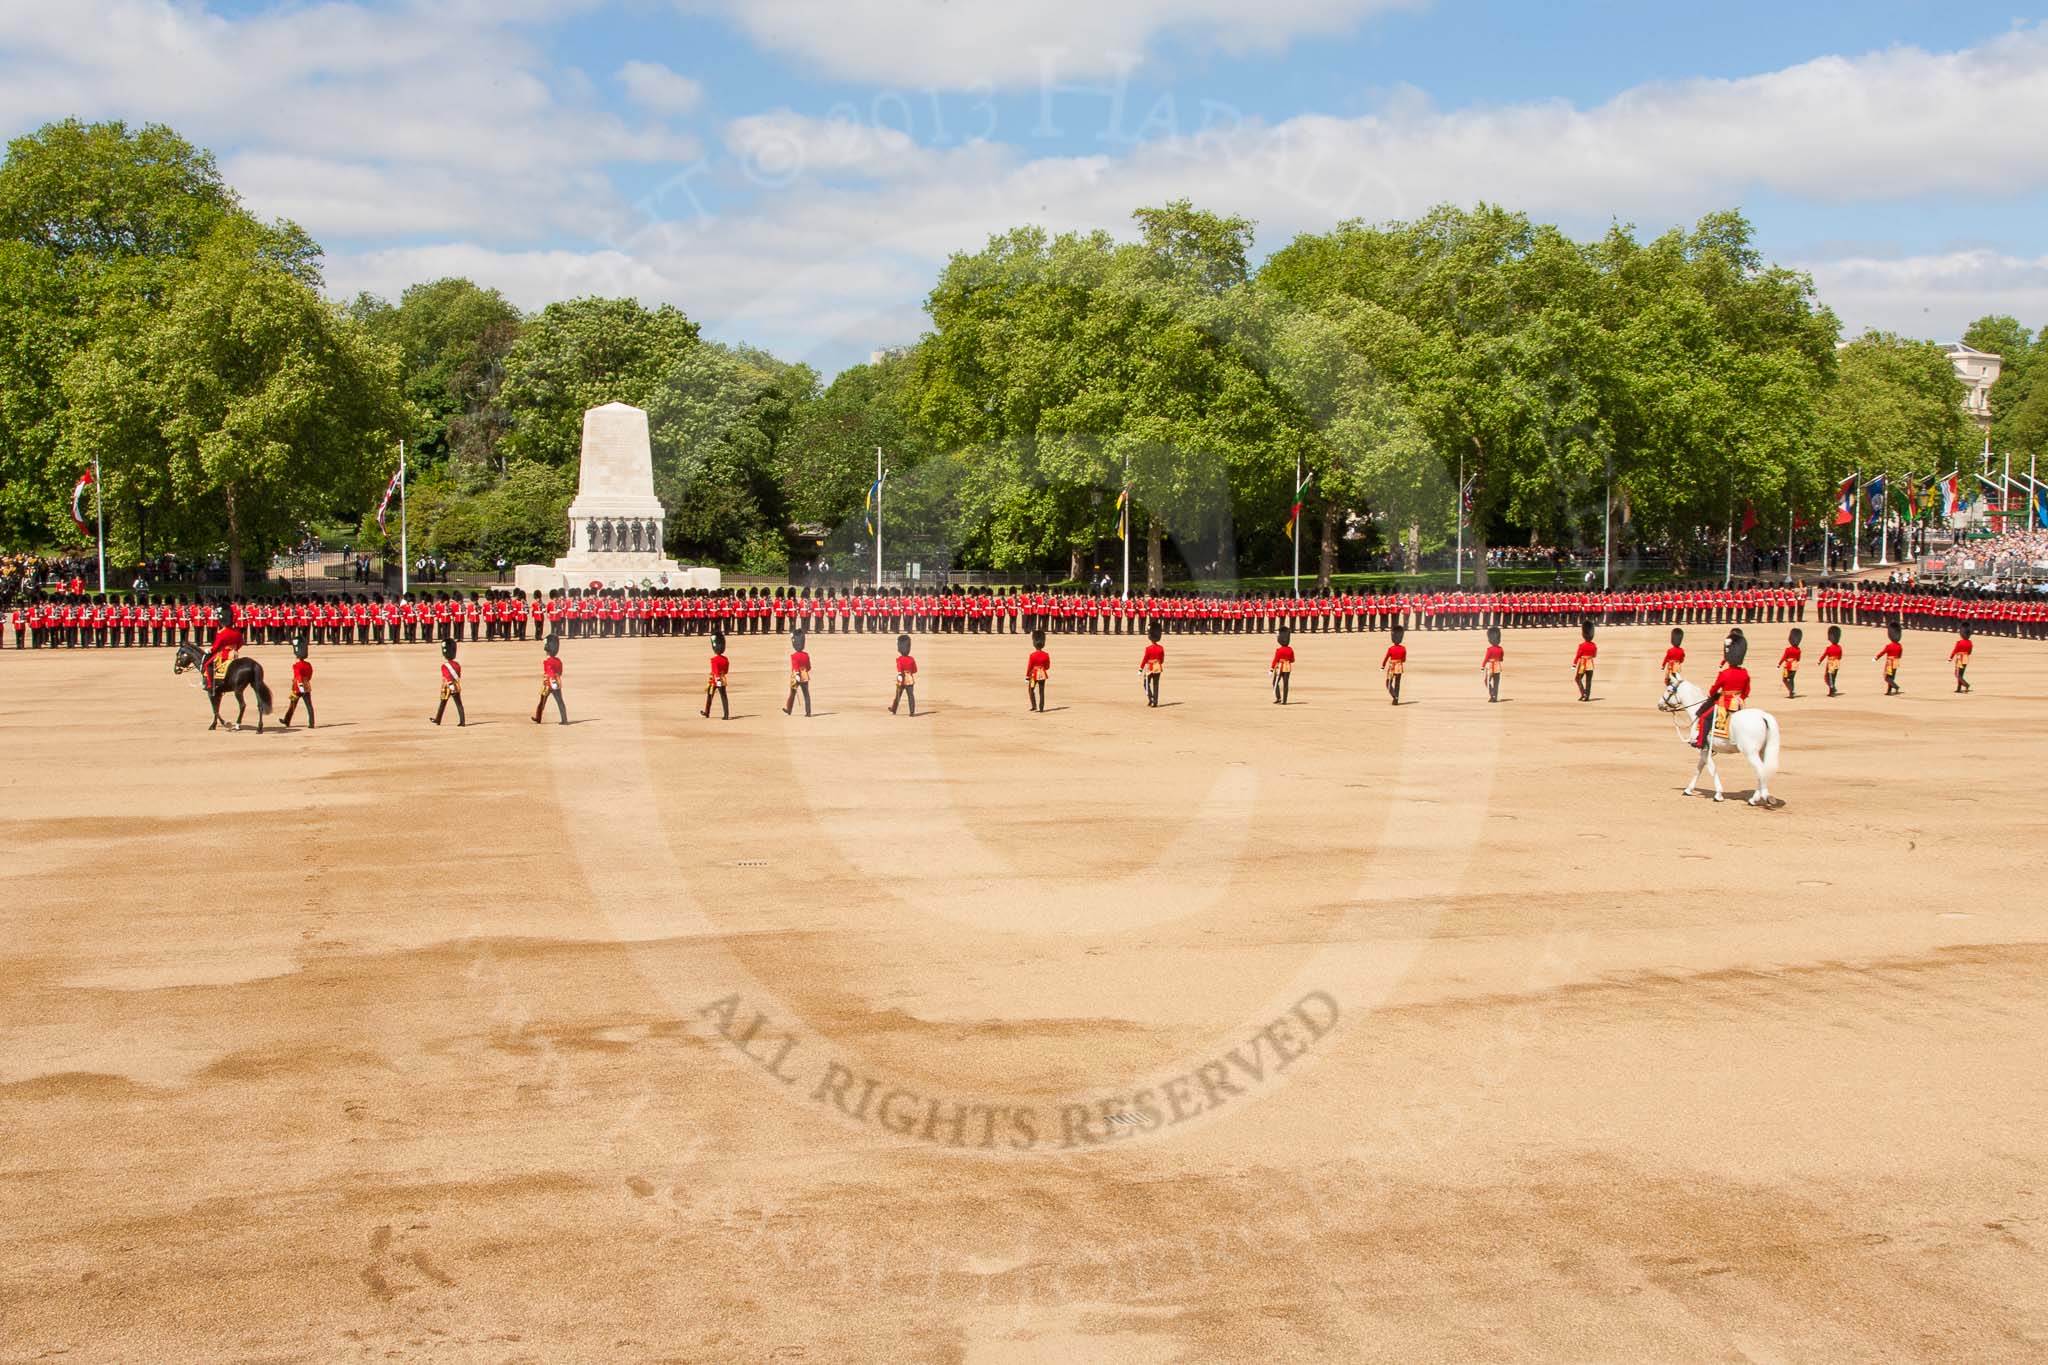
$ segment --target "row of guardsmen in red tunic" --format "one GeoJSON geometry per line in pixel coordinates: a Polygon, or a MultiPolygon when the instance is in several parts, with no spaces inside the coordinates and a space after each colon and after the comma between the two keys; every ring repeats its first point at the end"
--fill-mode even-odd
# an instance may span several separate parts
{"type": "MultiPolygon", "coordinates": [[[[1739,708],[1752,686],[1743,664],[1746,644],[1738,627],[1724,640],[1722,666],[1700,711],[1694,744],[1702,743],[1715,714],[1739,708]]],[[[430,721],[439,726],[453,701],[459,727],[466,725],[457,639],[451,636],[440,642],[439,703],[430,721]]],[[[540,692],[531,720],[540,724],[548,700],[553,699],[560,724],[567,724],[559,634],[545,633],[540,692]]],[[[790,631],[788,695],[781,710],[790,716],[800,694],[806,718],[812,714],[810,687],[813,665],[803,627],[790,631]]],[[[731,666],[723,633],[714,629],[708,640],[711,648],[702,716],[708,719],[715,699],[724,719],[731,719],[728,690],[731,666]]],[[[1043,713],[1052,663],[1043,628],[1033,630],[1024,673],[1029,709],[1043,713]]],[[[1147,707],[1158,707],[1165,661],[1162,624],[1154,620],[1146,629],[1147,644],[1138,663],[1147,707]]],[[[1276,646],[1268,666],[1274,703],[1287,706],[1298,658],[1288,626],[1276,629],[1276,646]]],[[[294,655],[285,725],[288,729],[298,705],[305,704],[309,729],[314,721],[307,639],[302,635],[290,640],[294,655]]],[[[1591,701],[1598,652],[1595,622],[1586,618],[1571,663],[1580,702],[1591,701]]],[[[1404,626],[1394,625],[1380,665],[1391,704],[1399,706],[1408,657],[1404,626]]],[[[1500,626],[1488,626],[1480,670],[1488,702],[1499,702],[1504,656],[1500,626]]],[[[898,634],[892,714],[906,697],[915,716],[916,665],[908,635],[898,634]]],[[[1874,660],[1882,665],[1887,696],[1898,694],[1901,626],[1893,621],[1874,660]]],[[[1788,697],[1795,697],[1804,630],[1794,627],[1776,663],[1788,697]]],[[[1949,657],[1958,694],[1971,691],[1966,675],[1973,653],[1971,625],[1963,623],[1949,657]]],[[[1829,697],[1835,696],[1843,654],[1841,626],[1830,624],[1821,663],[1829,697]]],[[[231,659],[243,644],[237,626],[225,622],[215,632],[206,667],[210,678],[216,663],[231,659]]],[[[1660,665],[1665,683],[1686,664],[1683,629],[1674,628],[1660,665]]]]}
{"type": "Polygon", "coordinates": [[[430,592],[412,595],[352,594],[249,600],[154,598],[142,601],[72,597],[35,600],[14,607],[11,621],[16,647],[204,644],[221,621],[232,621],[252,643],[282,643],[301,634],[321,645],[411,643],[455,639],[597,638],[678,635],[782,633],[799,626],[823,634],[916,630],[937,633],[1143,634],[1156,622],[1168,633],[1264,633],[1284,625],[1297,632],[1380,631],[1397,626],[1425,630],[1568,626],[1590,618],[1604,624],[1741,622],[1803,619],[1808,596],[1803,588],[1750,586],[1731,588],[1683,587],[1615,590],[1398,591],[1332,590],[1307,594],[1147,592],[1131,596],[1041,589],[898,589],[568,590],[545,594],[430,592]]]}
{"type": "Polygon", "coordinates": [[[2012,594],[1930,585],[1861,584],[1821,587],[1815,599],[1818,620],[1876,627],[1895,621],[1904,629],[1922,629],[1948,632],[1968,623],[1974,633],[2032,639],[2048,638],[2048,598],[2038,593],[2012,594]]]}

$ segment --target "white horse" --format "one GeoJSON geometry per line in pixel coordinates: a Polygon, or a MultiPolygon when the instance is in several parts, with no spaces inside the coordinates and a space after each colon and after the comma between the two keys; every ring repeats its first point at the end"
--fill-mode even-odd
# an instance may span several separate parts
{"type": "MultiPolygon", "coordinates": [[[[1769,779],[1777,770],[1782,748],[1778,723],[1772,715],[1758,708],[1746,707],[1731,714],[1728,740],[1713,738],[1710,729],[1708,745],[1697,750],[1698,760],[1692,780],[1684,790],[1686,797],[1695,794],[1702,770],[1712,776],[1715,802],[1723,801],[1723,786],[1713,756],[1714,752],[1740,752],[1750,763],[1756,775],[1756,788],[1748,803],[1753,806],[1766,805],[1772,800],[1768,788],[1769,779]]],[[[1664,691],[1659,710],[1671,715],[1679,735],[1690,747],[1697,709],[1706,699],[1705,692],[1674,671],[1664,691]]]]}

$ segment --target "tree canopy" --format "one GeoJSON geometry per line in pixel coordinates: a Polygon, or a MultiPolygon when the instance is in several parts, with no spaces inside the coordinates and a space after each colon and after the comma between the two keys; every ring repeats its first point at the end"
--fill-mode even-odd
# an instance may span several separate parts
{"type": "MultiPolygon", "coordinates": [[[[114,553],[223,553],[239,569],[317,521],[351,524],[374,546],[370,507],[406,442],[420,545],[463,560],[558,555],[586,408],[618,400],[647,409],[673,554],[775,573],[790,554],[867,546],[866,495],[884,451],[888,534],[907,557],[1055,576],[1088,572],[1115,553],[1124,502],[1152,584],[1176,564],[1203,576],[1284,565],[1294,534],[1325,582],[1353,543],[1414,560],[1463,531],[1475,551],[1501,543],[1659,547],[1681,565],[1724,541],[1736,520],[1820,519],[1837,480],[1851,472],[1921,472],[1967,459],[1976,441],[1950,364],[1935,344],[1875,332],[1845,344],[1807,277],[1763,261],[1745,218],[1727,211],[1647,239],[1623,224],[1584,242],[1503,205],[1438,206],[1407,222],[1341,222],[1258,257],[1254,223],[1179,201],[1136,209],[1124,234],[1015,228],[948,259],[925,302],[931,324],[917,342],[821,383],[814,371],[743,344],[709,340],[679,307],[616,297],[560,300],[529,316],[497,290],[449,277],[339,306],[323,301],[320,248],[291,222],[262,222],[245,209],[208,154],[162,126],[64,121],[12,142],[0,167],[0,531],[18,544],[71,540],[65,499],[79,468],[98,458],[114,553]]],[[[2004,358],[1992,399],[1992,445],[2025,457],[2048,443],[2048,385],[2035,385],[2043,343],[2013,316],[1974,322],[1962,341],[2004,358]]]]}

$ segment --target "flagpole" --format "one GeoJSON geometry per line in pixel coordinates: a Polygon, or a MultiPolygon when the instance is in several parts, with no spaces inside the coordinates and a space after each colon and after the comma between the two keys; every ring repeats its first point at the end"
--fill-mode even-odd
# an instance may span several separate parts
{"type": "Polygon", "coordinates": [[[94,488],[98,533],[98,569],[99,591],[103,597],[106,592],[105,536],[104,523],[104,501],[101,481],[100,460],[97,452],[94,457],[94,488]]]}
{"type": "Polygon", "coordinates": [[[1880,509],[1880,567],[1889,567],[1888,548],[1890,475],[1880,475],[1882,482],[1880,509]]]}
{"type": "MultiPolygon", "coordinates": [[[[1293,547],[1293,596],[1299,598],[1299,565],[1300,533],[1298,512],[1294,512],[1291,517],[1291,539],[1293,547]]],[[[1296,481],[1292,503],[1294,507],[1298,508],[1301,496],[1302,476],[1302,456],[1297,453],[1296,481]]]]}
{"type": "Polygon", "coordinates": [[[877,445],[875,449],[877,478],[875,494],[875,587],[879,589],[882,582],[883,549],[882,534],[882,507],[883,491],[882,486],[883,472],[882,468],[883,454],[881,445],[877,445]]]}
{"type": "Polygon", "coordinates": [[[1727,535],[1724,553],[1724,589],[1728,588],[1732,582],[1732,548],[1735,531],[1732,507],[1732,484],[1728,506],[1727,535]]]}
{"type": "Polygon", "coordinates": [[[1852,500],[1852,574],[1860,571],[1860,545],[1861,505],[1864,487],[1860,470],[1854,476],[1855,486],[1852,500]]]}
{"type": "Polygon", "coordinates": [[[1610,466],[1606,486],[1606,495],[1603,516],[1603,560],[1602,583],[1603,591],[1609,590],[1611,583],[1612,497],[1612,479],[1610,466]]]}
{"type": "Polygon", "coordinates": [[[406,470],[406,457],[405,442],[401,438],[400,445],[399,494],[401,506],[401,598],[409,594],[409,562],[408,529],[405,478],[406,470]]]}
{"type": "MultiPolygon", "coordinates": [[[[2001,507],[2009,510],[2010,504],[2011,459],[2009,451],[2005,455],[2004,477],[2001,487],[2001,507]]],[[[2006,519],[2002,518],[2000,526],[2004,526],[2006,519]]],[[[2027,529],[2031,529],[2031,523],[2027,529]]]]}
{"type": "Polygon", "coordinates": [[[2027,530],[2032,531],[2038,529],[2039,520],[2038,505],[2038,482],[2035,477],[2038,455],[2030,455],[2029,466],[2029,512],[2027,530]]]}
{"type": "Polygon", "coordinates": [[[1794,551],[1794,534],[1796,523],[1796,513],[1792,507],[1788,506],[1788,519],[1787,550],[1785,574],[1785,581],[1788,585],[1793,581],[1794,551]]]}
{"type": "Polygon", "coordinates": [[[1454,559],[1454,586],[1462,588],[1463,538],[1465,490],[1464,458],[1461,449],[1459,465],[1459,484],[1455,496],[1455,505],[1457,534],[1456,549],[1454,559]]]}
{"type": "Polygon", "coordinates": [[[1128,449],[1124,454],[1121,499],[1119,514],[1120,538],[1122,542],[1122,598],[1128,600],[1129,594],[1130,567],[1128,449]]]}

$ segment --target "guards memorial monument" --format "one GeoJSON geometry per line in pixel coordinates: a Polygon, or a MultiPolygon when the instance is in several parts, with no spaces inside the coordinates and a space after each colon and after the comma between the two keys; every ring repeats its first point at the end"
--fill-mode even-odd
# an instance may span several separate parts
{"type": "Polygon", "coordinates": [[[686,568],[667,558],[664,552],[665,509],[653,491],[651,446],[646,411],[614,402],[584,413],[578,493],[568,510],[569,553],[552,566],[520,565],[516,571],[516,586],[530,593],[566,588],[617,587],[718,588],[721,576],[716,568],[686,568]]]}

